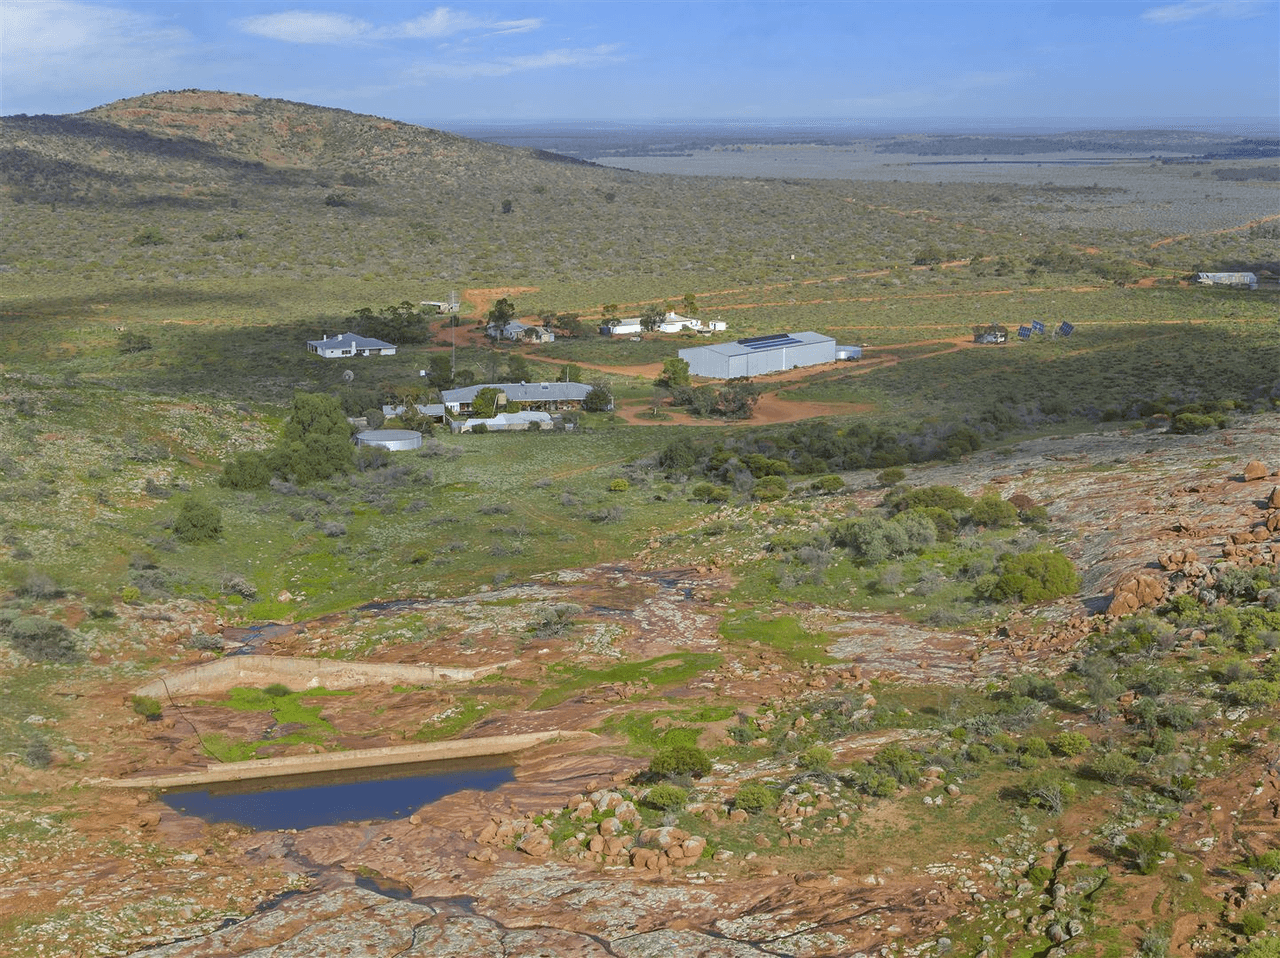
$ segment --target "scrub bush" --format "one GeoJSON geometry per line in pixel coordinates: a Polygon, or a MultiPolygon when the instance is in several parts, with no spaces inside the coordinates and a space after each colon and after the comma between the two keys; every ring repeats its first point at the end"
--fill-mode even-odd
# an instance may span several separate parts
{"type": "Polygon", "coordinates": [[[660,750],[650,762],[649,770],[652,775],[662,778],[685,776],[700,777],[711,770],[711,761],[704,751],[694,746],[678,745],[660,750]]]}
{"type": "Polygon", "coordinates": [[[740,787],[734,799],[734,807],[750,813],[760,812],[770,808],[776,803],[776,796],[773,790],[762,783],[756,782],[747,782],[740,787]]]}
{"type": "Polygon", "coordinates": [[[653,808],[663,811],[671,811],[683,807],[688,800],[688,792],[684,789],[669,783],[660,783],[649,789],[644,798],[644,803],[653,808]]]}
{"type": "Polygon", "coordinates": [[[174,535],[181,541],[190,544],[216,540],[222,534],[222,518],[221,511],[217,506],[196,498],[187,498],[182,502],[173,526],[174,535]]]}
{"type": "Polygon", "coordinates": [[[1070,559],[1057,550],[1042,550],[1003,557],[1000,561],[999,572],[992,577],[984,577],[978,584],[978,591],[997,602],[1015,598],[1025,603],[1049,601],[1074,592],[1079,588],[1079,577],[1070,559]]]}

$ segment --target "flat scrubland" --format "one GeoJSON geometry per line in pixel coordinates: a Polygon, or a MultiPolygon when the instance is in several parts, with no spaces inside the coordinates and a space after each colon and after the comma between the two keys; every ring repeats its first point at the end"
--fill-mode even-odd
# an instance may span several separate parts
{"type": "MultiPolygon", "coordinates": [[[[528,920],[494,883],[548,858],[617,890],[639,871],[715,899],[685,924],[701,947],[731,939],[748,955],[796,943],[796,954],[1166,954],[1263,953],[1280,918],[1272,800],[1280,636],[1275,565],[1223,555],[1229,534],[1263,530],[1244,555],[1272,556],[1280,364],[1274,184],[1214,179],[1213,190],[1252,215],[1207,219],[1189,194],[1171,192],[1157,219],[1122,212],[1154,202],[1121,183],[882,181],[679,177],[604,169],[301,104],[190,92],[137,98],[71,118],[6,118],[0,236],[0,571],[5,581],[1,744],[8,780],[0,805],[8,885],[0,925],[4,954],[122,953],[207,933],[286,888],[308,886],[236,827],[203,828],[140,798],[103,799],[87,780],[223,760],[549,728],[593,729],[602,742],[571,757],[531,757],[519,787],[437,811],[412,846],[458,864],[452,879],[351,829],[297,841],[314,865],[396,878],[423,895],[472,897],[497,924],[599,934],[571,908],[528,920]],[[328,479],[239,490],[218,483],[236,455],[278,445],[295,392],[333,395],[350,414],[423,394],[419,375],[456,339],[458,368],[484,379],[552,379],[566,363],[613,385],[619,413],[582,413],[573,432],[428,436],[418,452],[361,456],[328,479]],[[865,347],[863,360],[763,383],[771,401],[844,407],[850,415],[782,424],[696,419],[653,398],[653,367],[701,337],[655,336],[613,343],[590,331],[610,303],[625,315],[686,297],[738,336],[807,328],[865,347]],[[467,686],[364,691],[236,690],[202,701],[137,702],[129,692],[157,673],[225,652],[243,627],[279,624],[261,652],[455,666],[516,658],[521,665],[467,686]],[[352,328],[356,309],[447,297],[464,297],[458,330],[436,317],[398,356],[327,363],[305,352],[305,341],[352,328]],[[1124,577],[1188,547],[1201,563],[1135,616],[1100,617],[1124,577]],[[554,345],[487,348],[474,328],[498,296],[511,296],[521,317],[556,317],[554,345]],[[1074,323],[1073,335],[974,347],[973,326],[1074,323]],[[1193,270],[1241,268],[1264,274],[1255,291],[1189,287],[1193,270]],[[605,837],[608,797],[580,806],[605,783],[637,805],[637,819],[605,837]],[[666,824],[706,840],[690,863],[641,832],[666,824]],[[491,816],[512,825],[503,840],[476,846],[491,816]],[[1248,459],[1266,459],[1263,477],[1242,481],[1248,459]],[[682,765],[693,748],[712,768],[682,765]]],[[[634,934],[662,934],[670,913],[654,898],[634,934]]]]}

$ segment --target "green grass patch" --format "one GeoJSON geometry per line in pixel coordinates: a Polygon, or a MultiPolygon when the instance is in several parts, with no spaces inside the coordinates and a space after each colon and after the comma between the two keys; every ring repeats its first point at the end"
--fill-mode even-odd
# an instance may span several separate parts
{"type": "Polygon", "coordinates": [[[768,647],[798,665],[807,664],[826,664],[836,661],[824,650],[829,641],[828,637],[807,633],[796,618],[789,616],[765,617],[753,612],[735,614],[725,619],[720,628],[720,634],[727,644],[738,646],[748,646],[755,644],[768,647]]]}
{"type": "Polygon", "coordinates": [[[569,699],[582,690],[609,683],[647,682],[659,689],[683,683],[706,671],[717,668],[723,657],[714,653],[696,653],[682,652],[669,654],[640,662],[626,663],[599,670],[591,670],[559,663],[548,668],[547,681],[556,683],[542,692],[528,707],[535,710],[550,708],[569,699]]]}
{"type": "Polygon", "coordinates": [[[669,710],[608,716],[599,728],[602,733],[624,737],[638,750],[649,751],[677,745],[696,746],[700,730],[694,726],[727,720],[737,713],[737,707],[728,705],[708,705],[697,708],[669,710]],[[667,723],[662,727],[655,727],[655,722],[660,719],[667,723]]]}

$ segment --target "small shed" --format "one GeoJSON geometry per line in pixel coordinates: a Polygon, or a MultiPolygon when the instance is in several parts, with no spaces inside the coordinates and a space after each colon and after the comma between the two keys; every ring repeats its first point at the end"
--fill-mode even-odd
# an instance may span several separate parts
{"type": "Polygon", "coordinates": [[[1201,272],[1196,274],[1196,283],[1202,285],[1220,285],[1257,289],[1258,285],[1257,275],[1251,272],[1201,272]]]}
{"type": "Polygon", "coordinates": [[[361,430],[355,437],[357,446],[375,446],[394,451],[410,450],[420,448],[422,444],[422,434],[416,430],[398,429],[361,430]]]}

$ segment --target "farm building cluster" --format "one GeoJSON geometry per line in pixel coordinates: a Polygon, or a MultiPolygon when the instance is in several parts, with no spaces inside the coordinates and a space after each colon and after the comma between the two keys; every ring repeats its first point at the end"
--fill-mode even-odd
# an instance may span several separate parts
{"type": "MultiPolygon", "coordinates": [[[[483,426],[483,431],[514,431],[536,429],[554,429],[566,426],[562,412],[580,410],[594,386],[574,382],[522,383],[484,384],[441,390],[441,404],[414,404],[418,414],[457,433],[476,431],[476,426],[483,426]],[[474,416],[476,399],[483,390],[494,390],[492,416],[474,416]]],[[[388,418],[399,416],[405,411],[405,405],[383,405],[382,412],[388,418]]]]}
{"type": "MultiPolygon", "coordinates": [[[[667,312],[652,330],[661,333],[677,333],[685,330],[708,334],[727,330],[727,323],[716,320],[704,321],[694,318],[685,317],[673,312],[667,312]]],[[[613,319],[597,327],[601,335],[610,336],[639,335],[644,329],[644,325],[640,317],[613,319]]]]}

